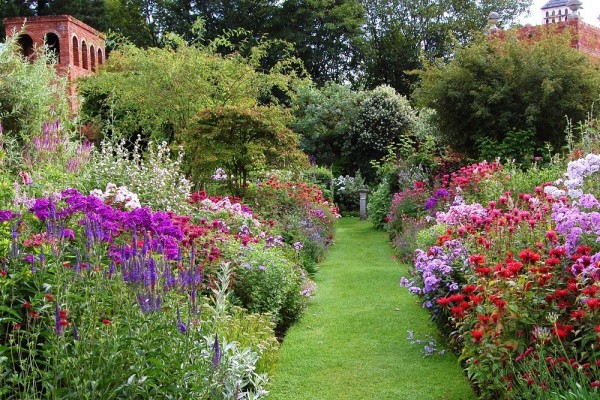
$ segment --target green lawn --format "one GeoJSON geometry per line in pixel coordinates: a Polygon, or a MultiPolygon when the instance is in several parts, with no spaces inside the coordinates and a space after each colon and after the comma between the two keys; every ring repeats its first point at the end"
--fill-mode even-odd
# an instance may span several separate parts
{"type": "Polygon", "coordinates": [[[371,223],[353,218],[344,218],[338,222],[336,241],[316,275],[317,293],[300,322],[290,329],[282,345],[280,362],[271,386],[270,399],[317,399],[321,400],[360,399],[470,400],[476,399],[453,354],[423,358],[418,347],[411,345],[407,338],[407,331],[412,330],[417,338],[424,338],[427,333],[435,334],[435,329],[429,322],[427,312],[421,308],[418,299],[399,286],[400,277],[406,273],[406,266],[400,266],[392,260],[393,251],[387,242],[385,233],[373,229],[371,223]]]}

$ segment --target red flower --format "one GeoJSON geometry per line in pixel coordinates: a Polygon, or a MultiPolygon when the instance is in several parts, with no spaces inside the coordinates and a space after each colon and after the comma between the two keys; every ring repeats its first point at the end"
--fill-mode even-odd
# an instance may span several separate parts
{"type": "Polygon", "coordinates": [[[477,288],[476,285],[472,285],[473,284],[469,285],[465,285],[462,289],[462,291],[466,294],[470,294],[475,292],[477,288]]]}
{"type": "Polygon", "coordinates": [[[555,231],[553,230],[548,230],[545,235],[546,239],[552,242],[554,242],[558,241],[558,237],[555,231]]]}
{"type": "Polygon", "coordinates": [[[529,249],[525,249],[519,253],[519,258],[525,263],[529,262],[532,263],[536,262],[540,260],[540,255],[529,249]]]}
{"type": "Polygon", "coordinates": [[[469,259],[473,264],[478,265],[483,265],[485,262],[485,256],[479,254],[475,254],[470,256],[469,259]]]}
{"type": "Polygon", "coordinates": [[[457,318],[463,318],[465,317],[464,310],[463,308],[459,306],[454,306],[456,307],[452,307],[450,310],[453,316],[457,318]]]}
{"type": "Polygon", "coordinates": [[[7,271],[3,270],[0,270],[0,276],[7,276],[7,271]]]}
{"type": "Polygon", "coordinates": [[[555,292],[556,297],[561,298],[566,297],[569,293],[568,289],[556,289],[555,292]]]}
{"type": "Polygon", "coordinates": [[[113,323],[108,319],[103,319],[102,322],[105,325],[110,325],[113,323]]]}
{"type": "Polygon", "coordinates": [[[595,296],[599,289],[599,287],[595,285],[592,285],[587,287],[581,291],[582,293],[588,296],[593,297],[595,296]]]}
{"type": "Polygon", "coordinates": [[[485,299],[481,296],[471,295],[470,297],[470,301],[474,304],[472,305],[479,305],[485,299]]]}
{"type": "Polygon", "coordinates": [[[30,308],[32,307],[31,303],[30,303],[27,301],[26,300],[23,304],[23,307],[26,308],[30,308]]]}
{"type": "Polygon", "coordinates": [[[483,338],[484,333],[480,330],[472,330],[471,333],[475,342],[478,343],[480,343],[483,338]]]}
{"type": "Polygon", "coordinates": [[[584,317],[585,316],[585,312],[582,310],[577,310],[570,313],[571,318],[578,320],[584,317]]]}
{"type": "Polygon", "coordinates": [[[53,302],[54,300],[53,296],[49,294],[46,294],[45,297],[47,301],[53,302]]]}
{"type": "Polygon", "coordinates": [[[590,298],[586,300],[586,303],[592,312],[596,310],[596,309],[600,309],[600,299],[596,298],[590,298]]]}

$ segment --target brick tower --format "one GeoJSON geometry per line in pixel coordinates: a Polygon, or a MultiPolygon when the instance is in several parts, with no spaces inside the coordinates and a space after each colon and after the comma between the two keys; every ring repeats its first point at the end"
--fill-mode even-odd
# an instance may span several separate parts
{"type": "Polygon", "coordinates": [[[34,48],[43,46],[45,42],[50,50],[54,52],[57,58],[57,71],[61,76],[66,76],[69,82],[69,93],[72,109],[75,113],[78,107],[77,103],[75,81],[79,77],[93,73],[99,65],[103,64],[106,58],[105,47],[105,36],[88,25],[71,16],[65,15],[55,16],[25,17],[4,18],[3,22],[5,26],[6,36],[20,33],[18,42],[25,57],[32,57],[34,53],[34,48]]]}

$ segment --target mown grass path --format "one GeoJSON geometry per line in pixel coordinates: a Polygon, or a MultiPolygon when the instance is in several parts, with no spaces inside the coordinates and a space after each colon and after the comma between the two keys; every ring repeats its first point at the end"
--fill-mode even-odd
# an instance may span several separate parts
{"type": "Polygon", "coordinates": [[[476,399],[455,358],[450,354],[425,358],[420,354],[421,348],[411,345],[407,339],[407,331],[413,330],[417,339],[436,332],[429,322],[427,313],[407,291],[399,287],[398,283],[401,276],[406,273],[405,266],[400,266],[392,260],[393,251],[387,242],[385,234],[372,228],[371,223],[353,218],[344,218],[338,222],[335,245],[331,248],[327,258],[320,266],[316,276],[318,291],[301,320],[290,329],[281,348],[280,362],[274,376],[269,399],[282,400],[330,400],[354,399],[463,400],[476,399]]]}

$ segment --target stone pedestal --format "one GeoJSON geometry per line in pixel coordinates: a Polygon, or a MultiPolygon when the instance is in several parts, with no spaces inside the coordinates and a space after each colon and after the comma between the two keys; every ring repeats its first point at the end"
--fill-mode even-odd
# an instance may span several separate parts
{"type": "Polygon", "coordinates": [[[366,209],[367,203],[367,189],[359,189],[360,199],[360,219],[363,220],[367,219],[367,213],[366,209]]]}

